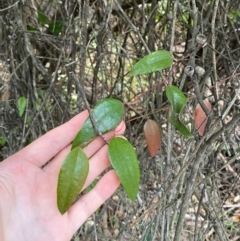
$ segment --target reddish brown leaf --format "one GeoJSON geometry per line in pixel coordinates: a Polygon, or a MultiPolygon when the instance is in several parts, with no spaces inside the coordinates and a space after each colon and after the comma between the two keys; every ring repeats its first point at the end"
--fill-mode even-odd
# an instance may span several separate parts
{"type": "Polygon", "coordinates": [[[147,144],[148,150],[151,157],[153,157],[157,154],[159,147],[160,149],[161,139],[160,128],[157,122],[153,120],[148,119],[144,125],[144,133],[147,144]]]}
{"type": "MultiPolygon", "coordinates": [[[[197,104],[197,105],[194,112],[194,120],[196,129],[197,129],[200,136],[203,136],[206,126],[207,122],[207,117],[205,113],[201,107],[200,104],[197,104]]],[[[207,108],[211,111],[212,109],[211,103],[206,99],[205,98],[204,102],[207,108]]]]}

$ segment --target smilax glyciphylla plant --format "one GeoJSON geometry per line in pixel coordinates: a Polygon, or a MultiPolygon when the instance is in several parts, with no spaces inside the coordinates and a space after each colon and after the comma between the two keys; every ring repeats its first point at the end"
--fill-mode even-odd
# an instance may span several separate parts
{"type": "MultiPolygon", "coordinates": [[[[59,173],[57,191],[57,202],[59,210],[62,214],[65,213],[77,198],[83,187],[88,175],[89,167],[89,161],[82,148],[88,145],[97,136],[94,130],[91,119],[89,117],[85,122],[73,141],[71,152],[68,154],[63,163],[59,173]]],[[[126,193],[131,200],[135,199],[137,194],[140,178],[140,174],[137,157],[134,148],[127,140],[120,137],[114,137],[108,144],[108,154],[110,161],[120,180],[126,193]]],[[[102,134],[114,130],[121,121],[122,121],[124,113],[124,107],[122,102],[113,98],[106,98],[98,103],[94,108],[91,114],[92,114],[97,128],[102,134]]]]}

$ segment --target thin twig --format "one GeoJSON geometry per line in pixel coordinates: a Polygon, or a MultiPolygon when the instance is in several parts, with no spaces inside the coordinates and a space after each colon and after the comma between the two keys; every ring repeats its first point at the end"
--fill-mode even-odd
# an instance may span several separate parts
{"type": "Polygon", "coordinates": [[[199,86],[197,76],[196,78],[196,74],[194,74],[191,78],[192,81],[194,85],[195,92],[198,102],[205,113],[207,117],[207,124],[205,129],[204,134],[207,133],[208,133],[210,125],[211,125],[212,117],[212,111],[209,110],[205,104],[202,98],[202,95],[201,95],[199,86]]]}
{"type": "Polygon", "coordinates": [[[20,2],[18,1],[16,1],[16,2],[9,6],[5,8],[1,9],[0,8],[0,12],[2,12],[11,8],[12,8],[20,2]]]}
{"type": "MultiPolygon", "coordinates": [[[[226,231],[219,217],[219,212],[217,209],[217,204],[216,200],[218,200],[217,197],[215,198],[212,197],[207,204],[203,202],[201,202],[201,206],[205,211],[208,215],[209,218],[208,219],[211,223],[218,238],[218,240],[223,241],[225,241],[230,240],[227,237],[226,231]]],[[[200,204],[200,198],[197,192],[194,192],[195,197],[196,196],[200,204]]],[[[197,224],[197,219],[196,222],[197,224]]]]}
{"type": "Polygon", "coordinates": [[[174,241],[179,241],[181,237],[181,234],[183,226],[185,215],[186,214],[190,199],[194,190],[196,177],[197,177],[197,173],[199,169],[199,167],[201,163],[206,157],[205,158],[205,153],[208,147],[225,131],[230,128],[234,126],[236,122],[240,119],[240,116],[235,116],[234,118],[218,131],[212,135],[211,136],[208,140],[203,142],[204,138],[201,139],[199,144],[198,145],[199,149],[197,147],[193,158],[195,159],[191,168],[191,171],[184,194],[182,200],[182,205],[179,216],[174,238],[174,241]]]}
{"type": "Polygon", "coordinates": [[[236,153],[236,155],[226,163],[218,169],[213,172],[212,172],[207,176],[204,177],[204,180],[199,181],[195,186],[195,188],[199,186],[202,182],[203,183],[207,181],[207,179],[209,179],[214,176],[221,171],[227,167],[232,163],[236,161],[236,160],[240,158],[240,153],[236,153]]]}
{"type": "Polygon", "coordinates": [[[98,131],[97,125],[94,118],[88,101],[85,94],[84,87],[85,72],[86,64],[87,41],[88,30],[87,29],[88,25],[89,11],[89,0],[84,1],[84,2],[83,6],[80,11],[81,19],[81,25],[80,29],[81,29],[80,35],[81,41],[80,49],[79,60],[81,64],[80,65],[79,71],[81,74],[78,79],[77,77],[73,71],[69,72],[70,75],[75,83],[80,95],[82,98],[86,108],[88,110],[89,116],[91,122],[93,127],[94,133],[102,138],[106,144],[108,143],[99,130],[98,131]]]}
{"type": "MultiPolygon", "coordinates": [[[[169,177],[169,173],[171,173],[170,168],[172,165],[172,159],[173,140],[175,129],[176,128],[169,123],[168,122],[168,127],[167,132],[168,130],[167,149],[167,164],[165,168],[164,174],[166,181],[169,177]]],[[[176,31],[175,33],[177,17],[177,11],[179,2],[178,0],[174,2],[173,9],[173,16],[171,26],[171,30],[170,45],[169,50],[172,54],[173,53],[175,37],[176,31]]],[[[168,211],[167,209],[164,213],[165,218],[162,227],[164,230],[162,236],[165,241],[168,237],[168,234],[169,226],[171,222],[169,221],[171,216],[172,210],[168,211]]],[[[173,189],[172,191],[167,198],[164,199],[164,204],[166,204],[166,200],[170,200],[171,201],[176,189],[173,189]]],[[[173,76],[171,74],[169,77],[169,85],[171,85],[173,80],[173,76]]],[[[168,118],[171,118],[172,113],[171,108],[168,113],[168,118]]]]}
{"type": "Polygon", "coordinates": [[[117,7],[120,11],[124,17],[125,19],[129,24],[134,32],[136,33],[143,44],[148,53],[152,53],[151,52],[148,47],[142,36],[135,25],[134,25],[120,5],[118,0],[114,0],[115,3],[117,7]]]}
{"type": "Polygon", "coordinates": [[[93,127],[94,133],[102,138],[107,145],[108,143],[107,141],[102,134],[98,129],[97,125],[92,113],[90,106],[86,97],[84,89],[81,83],[76,76],[74,72],[71,72],[69,73],[73,79],[80,94],[84,102],[86,109],[88,110],[89,116],[90,119],[93,127]]]}

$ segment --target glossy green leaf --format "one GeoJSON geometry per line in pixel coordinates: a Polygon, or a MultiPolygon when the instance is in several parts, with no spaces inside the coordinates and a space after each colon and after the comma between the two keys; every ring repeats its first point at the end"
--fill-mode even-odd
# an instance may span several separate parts
{"type": "Polygon", "coordinates": [[[108,151],[109,158],[111,163],[119,178],[123,186],[125,191],[130,199],[133,200],[135,199],[138,191],[139,184],[140,178],[140,174],[137,157],[134,149],[132,145],[126,140],[120,137],[115,137],[109,142],[108,151]]]}
{"type": "Polygon", "coordinates": [[[27,101],[25,97],[20,97],[18,100],[18,109],[19,117],[23,117],[22,116],[24,112],[26,107],[27,101]]]}
{"type": "MultiPolygon", "coordinates": [[[[112,98],[106,98],[99,102],[94,108],[92,112],[93,117],[95,121],[97,127],[99,131],[103,134],[116,128],[123,118],[124,112],[124,107],[122,102],[116,99],[112,98]]],[[[96,137],[90,118],[88,118],[85,122],[81,129],[76,136],[73,142],[72,149],[89,141],[93,138],[96,137]]]]}
{"type": "Polygon", "coordinates": [[[172,117],[169,120],[169,121],[176,129],[180,131],[180,132],[184,137],[189,138],[193,137],[193,136],[186,126],[179,120],[177,118],[177,120],[172,117]]]}
{"type": "Polygon", "coordinates": [[[166,93],[167,97],[171,104],[173,109],[173,113],[175,114],[179,114],[185,106],[187,102],[187,100],[185,96],[182,92],[182,91],[177,88],[176,86],[170,85],[166,87],[166,93]]]}
{"type": "Polygon", "coordinates": [[[63,163],[58,177],[57,196],[57,202],[59,210],[62,214],[65,213],[76,199],[84,184],[86,180],[88,174],[89,168],[89,162],[87,157],[83,151],[80,147],[76,147],[68,154],[63,163]]]}
{"type": "Polygon", "coordinates": [[[173,58],[171,53],[165,50],[161,50],[151,53],[143,58],[135,64],[133,66],[130,72],[131,77],[132,76],[135,75],[146,74],[161,70],[167,68],[171,66],[173,62],[173,58]]]}

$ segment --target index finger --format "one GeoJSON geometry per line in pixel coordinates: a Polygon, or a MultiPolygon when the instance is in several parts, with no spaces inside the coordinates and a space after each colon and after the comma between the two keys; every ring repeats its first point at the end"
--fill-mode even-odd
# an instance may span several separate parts
{"type": "Polygon", "coordinates": [[[18,156],[22,159],[29,161],[40,167],[44,165],[65,147],[70,144],[73,140],[77,132],[78,132],[88,116],[88,111],[86,110],[77,115],[62,125],[51,130],[14,155],[14,157],[18,156]]]}

